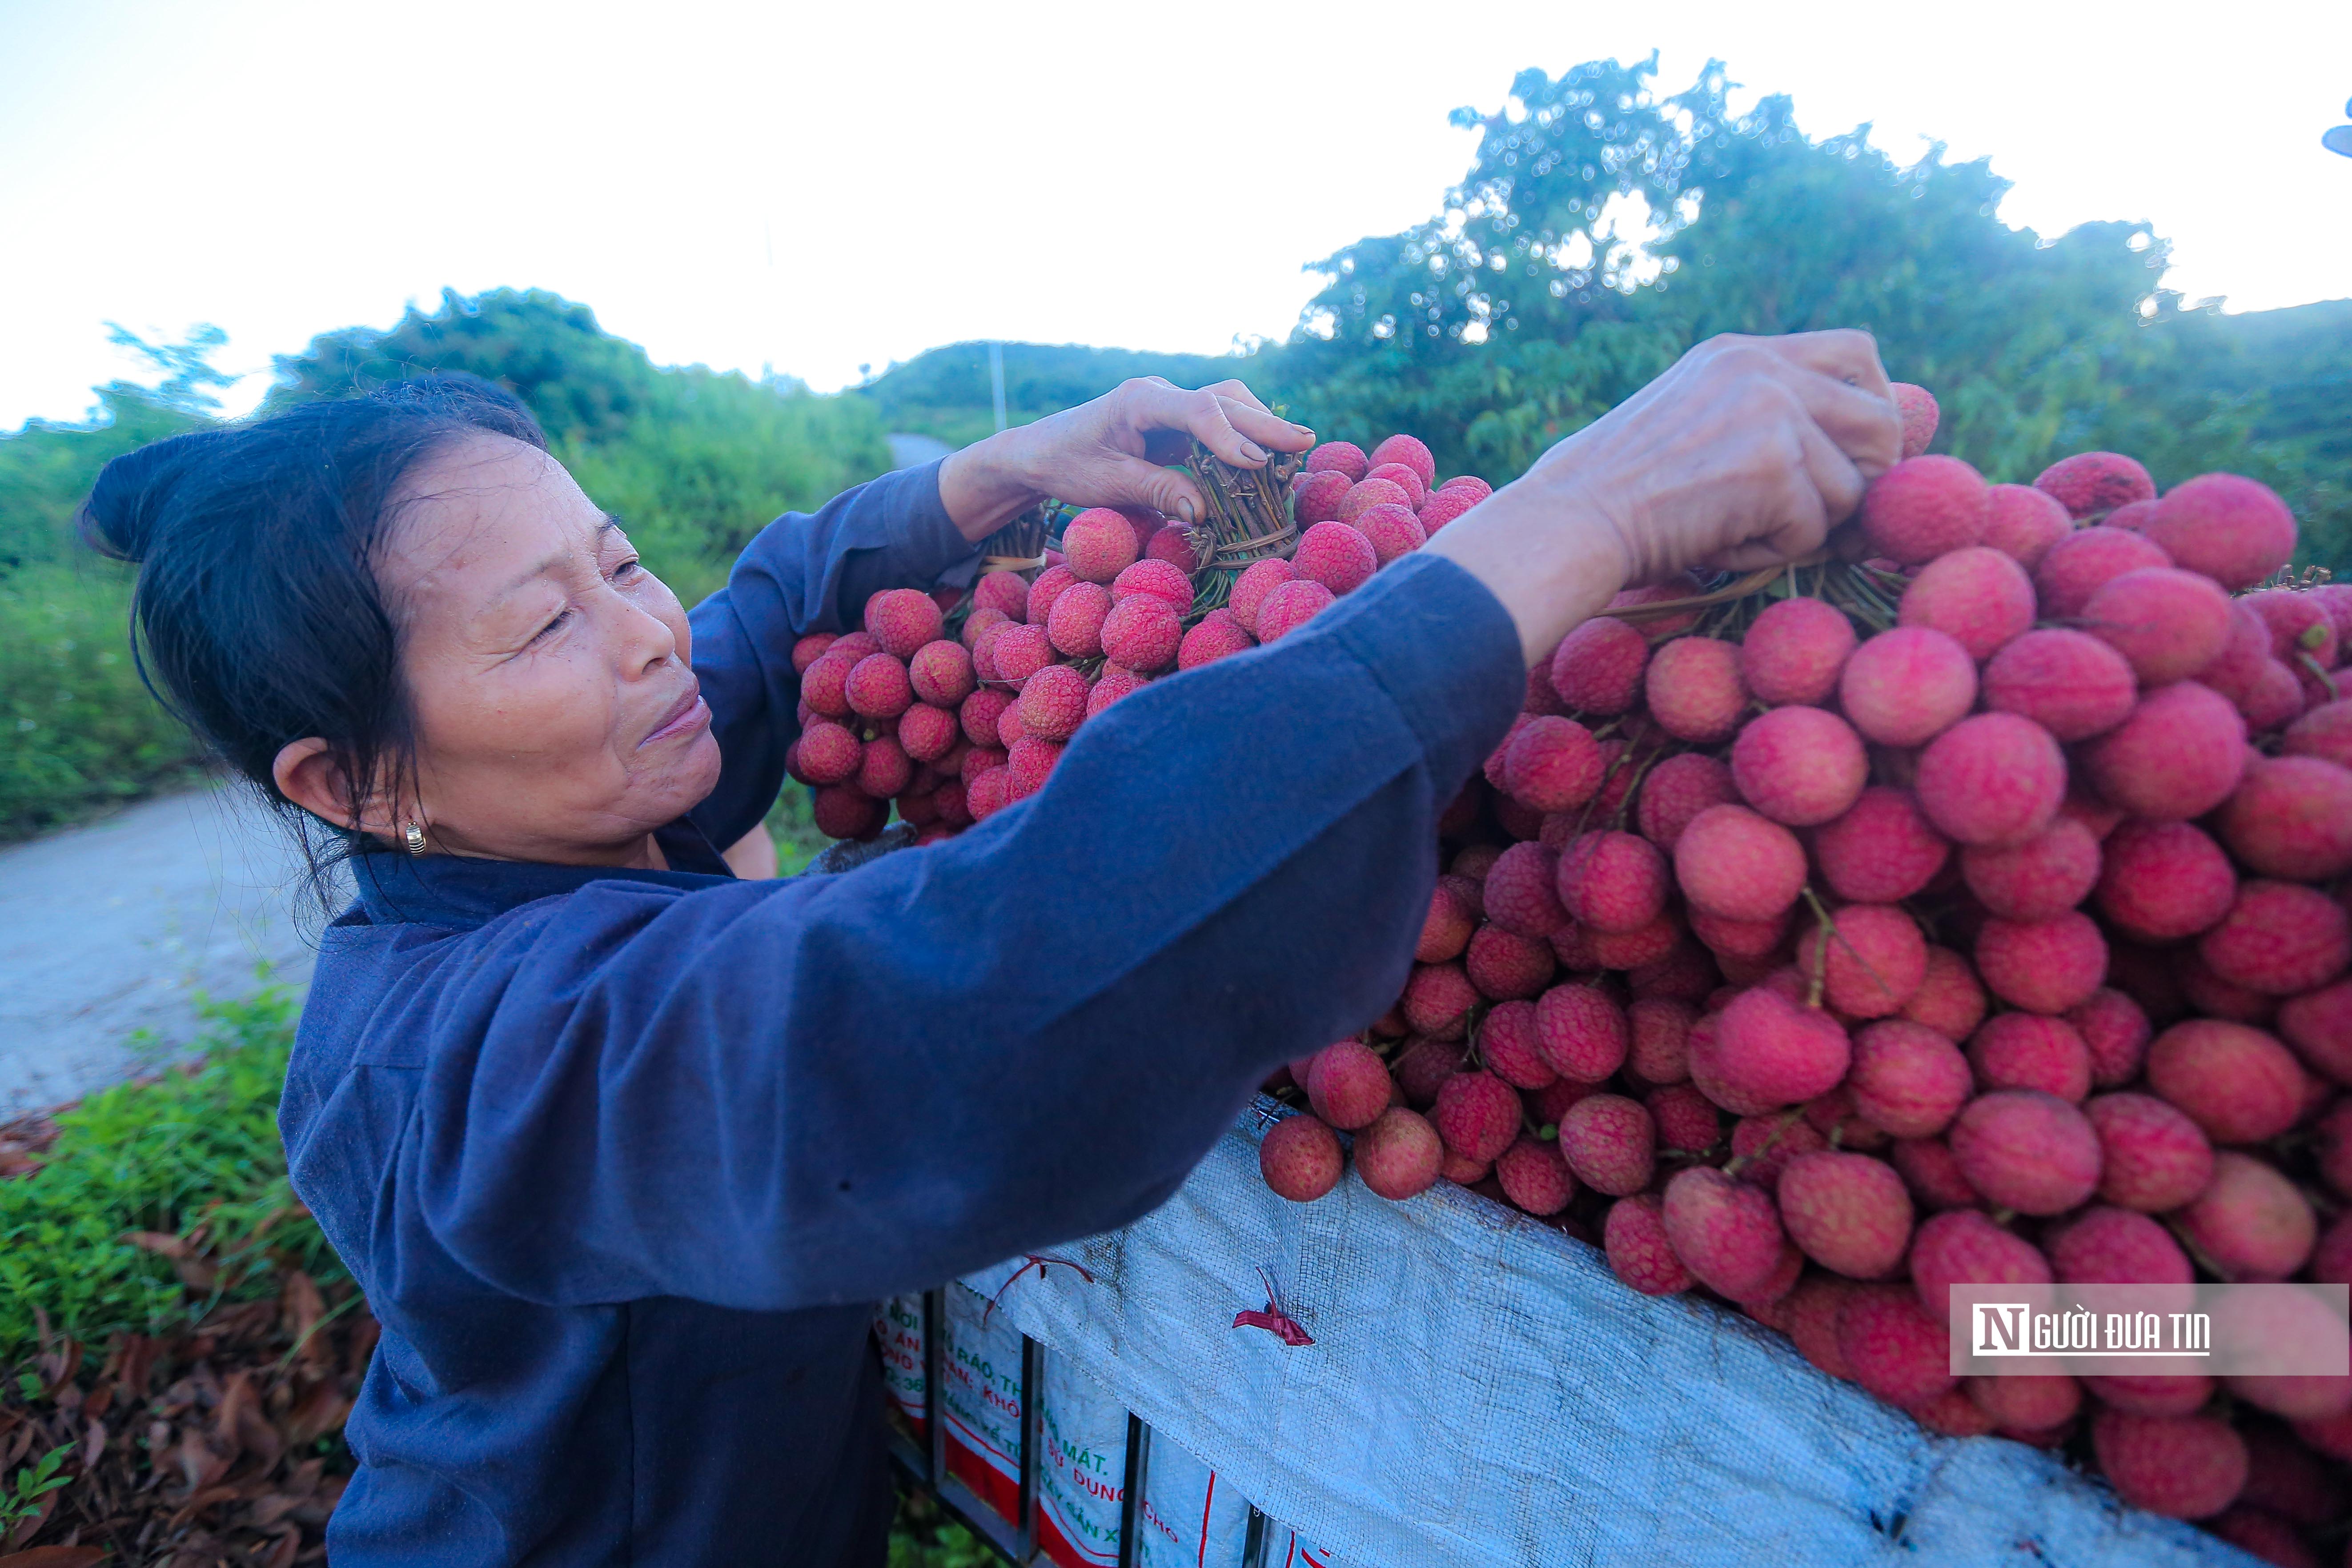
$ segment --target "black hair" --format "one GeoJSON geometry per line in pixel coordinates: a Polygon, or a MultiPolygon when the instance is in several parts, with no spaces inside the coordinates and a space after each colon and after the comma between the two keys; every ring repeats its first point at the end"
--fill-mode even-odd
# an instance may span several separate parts
{"type": "Polygon", "coordinates": [[[131,652],[148,689],[295,828],[322,900],[332,866],[370,845],[353,826],[372,786],[414,777],[414,731],[398,668],[398,634],[374,570],[405,476],[453,442],[488,432],[545,449],[546,438],[528,409],[510,394],[471,374],[439,373],[393,383],[362,397],[302,404],[272,416],[169,437],[113,459],[103,468],[79,517],[83,538],[103,553],[139,566],[131,609],[131,652]],[[343,823],[320,823],[278,791],[272,764],[285,744],[310,735],[324,738],[341,760],[351,806],[343,823]]]}

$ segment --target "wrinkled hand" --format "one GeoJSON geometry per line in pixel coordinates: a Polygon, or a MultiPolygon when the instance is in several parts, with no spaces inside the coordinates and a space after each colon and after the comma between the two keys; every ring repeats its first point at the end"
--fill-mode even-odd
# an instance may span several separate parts
{"type": "Polygon", "coordinates": [[[1137,504],[1192,523],[1206,515],[1202,498],[1188,474],[1160,465],[1181,461],[1195,437],[1225,462],[1241,468],[1264,468],[1272,451],[1300,452],[1313,445],[1313,431],[1275,416],[1239,380],[1187,392],[1159,377],[1135,378],[1089,403],[997,435],[952,455],[941,465],[940,490],[949,513],[965,537],[979,541],[1024,509],[1048,496],[1081,506],[1137,504]]]}
{"type": "Polygon", "coordinates": [[[1747,570],[1781,563],[1819,548],[1831,528],[1856,510],[1867,482],[1900,458],[1901,430],[1889,384],[1868,333],[1835,330],[1773,338],[1724,335],[1693,348],[1671,370],[1597,422],[1553,447],[1522,477],[1443,531],[1428,547],[1478,574],[1511,611],[1531,661],[1622,587],[1659,582],[1695,566],[1747,570]]]}

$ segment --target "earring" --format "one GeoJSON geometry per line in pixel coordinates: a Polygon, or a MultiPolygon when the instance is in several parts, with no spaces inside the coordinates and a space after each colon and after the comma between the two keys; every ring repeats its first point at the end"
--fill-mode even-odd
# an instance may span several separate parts
{"type": "Polygon", "coordinates": [[[426,853],[426,844],[423,830],[415,821],[412,820],[406,824],[403,837],[404,845],[409,854],[419,858],[426,853]]]}

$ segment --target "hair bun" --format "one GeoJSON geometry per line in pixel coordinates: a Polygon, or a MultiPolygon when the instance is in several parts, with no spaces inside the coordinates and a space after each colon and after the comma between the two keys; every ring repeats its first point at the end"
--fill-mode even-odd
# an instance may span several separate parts
{"type": "Polygon", "coordinates": [[[107,462],[79,512],[79,529],[84,539],[103,555],[135,563],[145,561],[182,474],[222,441],[231,438],[230,431],[193,431],[162,439],[107,462]]]}

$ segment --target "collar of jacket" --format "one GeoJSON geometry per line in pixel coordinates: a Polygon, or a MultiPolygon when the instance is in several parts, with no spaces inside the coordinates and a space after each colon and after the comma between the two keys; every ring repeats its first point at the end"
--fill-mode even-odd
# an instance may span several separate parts
{"type": "Polygon", "coordinates": [[[358,855],[350,862],[358,893],[356,910],[370,924],[414,923],[455,930],[474,930],[510,909],[601,881],[632,881],[691,890],[733,879],[733,874],[702,829],[682,817],[656,832],[655,837],[671,868],[660,870],[519,862],[437,854],[415,857],[394,850],[358,855]]]}

